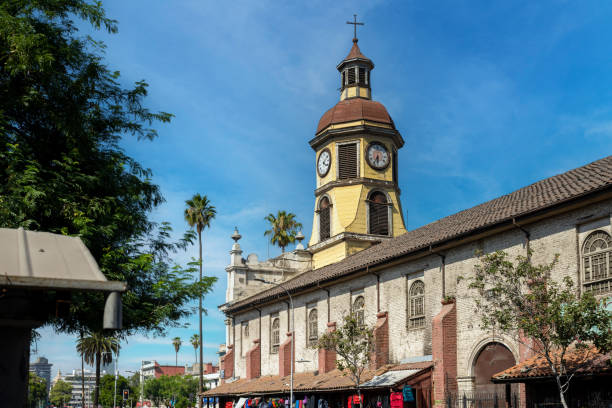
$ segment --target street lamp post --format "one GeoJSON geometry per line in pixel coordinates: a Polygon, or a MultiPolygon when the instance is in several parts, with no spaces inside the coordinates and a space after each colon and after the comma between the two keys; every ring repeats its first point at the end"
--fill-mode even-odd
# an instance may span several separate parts
{"type": "Polygon", "coordinates": [[[294,308],[292,297],[288,290],[284,287],[281,283],[268,281],[263,279],[255,278],[253,280],[261,282],[267,284],[275,285],[281,288],[286,293],[289,298],[291,311],[291,333],[290,368],[290,403],[289,407],[293,408],[294,400],[293,392],[294,386],[294,350],[295,334],[294,317],[295,313],[294,308]]]}

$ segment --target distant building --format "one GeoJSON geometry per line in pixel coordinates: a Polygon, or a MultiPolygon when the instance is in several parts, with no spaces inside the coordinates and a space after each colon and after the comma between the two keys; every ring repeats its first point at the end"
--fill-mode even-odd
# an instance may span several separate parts
{"type": "Polygon", "coordinates": [[[141,375],[145,380],[151,378],[158,378],[164,375],[170,376],[179,375],[184,375],[186,370],[185,371],[185,366],[163,365],[158,364],[154,359],[153,361],[143,361],[141,368],[141,375]]]}
{"type": "MultiPolygon", "coordinates": [[[[211,363],[205,363],[203,371],[204,375],[204,384],[205,388],[210,389],[215,388],[219,383],[220,376],[219,369],[219,365],[216,366],[211,363]]],[[[200,363],[196,363],[191,366],[186,366],[185,375],[199,376],[200,363]]]]}
{"type": "Polygon", "coordinates": [[[52,364],[48,362],[47,358],[40,356],[34,363],[30,363],[29,371],[35,373],[39,377],[43,378],[46,382],[47,390],[47,395],[50,389],[51,383],[51,370],[52,364]]]}
{"type": "MultiPolygon", "coordinates": [[[[83,406],[87,407],[91,406],[95,384],[95,372],[88,370],[83,371],[79,370],[72,370],[71,374],[62,375],[60,369],[52,382],[53,385],[60,380],[67,382],[72,385],[72,393],[70,401],[67,404],[68,407],[80,408],[83,406]],[[82,377],[84,380],[84,388],[85,393],[84,398],[84,404],[82,404],[82,377]]],[[[108,374],[105,370],[101,370],[101,377],[108,374]]]]}

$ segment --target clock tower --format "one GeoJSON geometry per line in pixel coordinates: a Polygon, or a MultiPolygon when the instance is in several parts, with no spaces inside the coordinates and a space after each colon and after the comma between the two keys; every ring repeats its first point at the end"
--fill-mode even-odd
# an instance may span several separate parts
{"type": "Polygon", "coordinates": [[[313,255],[313,267],[318,268],[341,260],[354,253],[367,248],[383,240],[406,233],[399,196],[397,151],[404,143],[384,105],[371,99],[372,93],[370,73],[374,67],[373,62],[362,54],[358,45],[358,40],[354,36],[352,47],[347,57],[337,65],[341,80],[340,101],[321,117],[314,137],[309,143],[316,153],[315,166],[316,175],[315,206],[312,234],[308,249],[313,255]]]}

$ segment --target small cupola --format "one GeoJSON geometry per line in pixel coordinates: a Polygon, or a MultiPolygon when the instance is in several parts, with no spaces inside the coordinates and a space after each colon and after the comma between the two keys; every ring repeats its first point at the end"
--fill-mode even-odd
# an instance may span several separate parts
{"type": "Polygon", "coordinates": [[[347,56],[337,67],[341,77],[341,100],[352,98],[360,98],[371,99],[371,88],[370,73],[374,66],[373,62],[370,59],[363,55],[358,45],[358,39],[356,36],[356,25],[364,24],[355,22],[346,22],[355,25],[355,31],[352,48],[347,56]]]}

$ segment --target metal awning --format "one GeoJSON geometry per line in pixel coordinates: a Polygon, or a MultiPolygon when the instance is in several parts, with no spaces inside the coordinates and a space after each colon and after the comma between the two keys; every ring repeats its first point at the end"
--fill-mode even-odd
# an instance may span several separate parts
{"type": "Polygon", "coordinates": [[[416,374],[424,370],[425,369],[409,369],[405,370],[388,371],[380,375],[374,377],[370,380],[362,384],[362,388],[370,388],[391,387],[416,374]]]}
{"type": "Polygon", "coordinates": [[[0,286],[4,286],[37,289],[72,290],[88,290],[114,292],[122,292],[126,290],[127,286],[125,282],[115,281],[108,281],[99,268],[93,257],[80,238],[67,236],[45,232],[27,231],[21,228],[17,229],[0,228],[0,286]]]}

